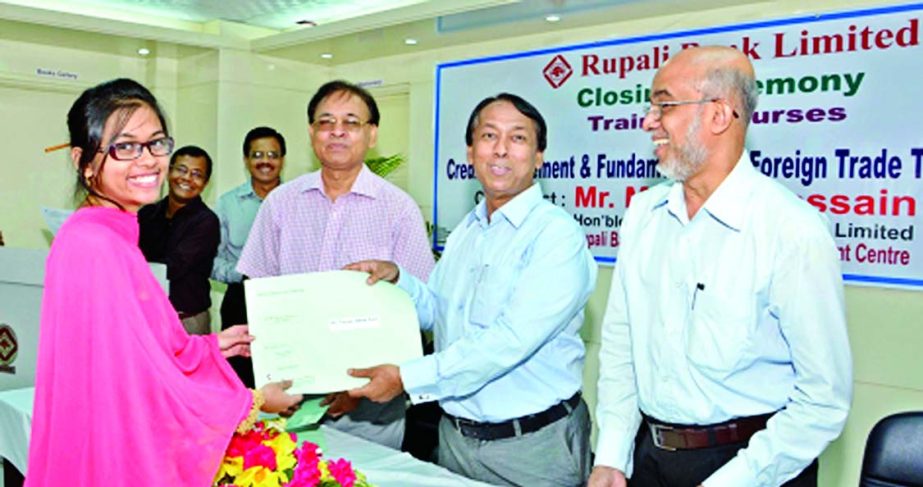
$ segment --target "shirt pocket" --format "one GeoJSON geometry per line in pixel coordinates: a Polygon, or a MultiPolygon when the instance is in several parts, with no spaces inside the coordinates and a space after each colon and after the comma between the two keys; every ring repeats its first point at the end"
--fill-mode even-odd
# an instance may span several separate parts
{"type": "Polygon", "coordinates": [[[709,293],[700,290],[695,297],[695,305],[691,312],[690,325],[686,329],[685,345],[687,358],[702,372],[717,379],[724,379],[737,370],[749,350],[755,318],[752,299],[739,293],[725,292],[720,291],[709,293]]]}
{"type": "Polygon", "coordinates": [[[509,299],[516,285],[516,279],[519,273],[519,266],[503,265],[482,265],[472,271],[478,274],[475,277],[475,289],[470,308],[469,322],[478,327],[485,328],[490,326],[502,312],[509,303],[509,299]]]}

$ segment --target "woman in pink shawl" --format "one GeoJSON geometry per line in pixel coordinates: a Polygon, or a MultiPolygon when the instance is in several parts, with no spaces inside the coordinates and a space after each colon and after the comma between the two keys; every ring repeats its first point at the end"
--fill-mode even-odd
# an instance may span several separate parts
{"type": "Polygon", "coordinates": [[[217,335],[191,336],[184,331],[176,313],[137,246],[139,232],[136,213],[140,206],[156,200],[168,168],[168,159],[174,145],[157,102],[148,90],[132,80],[119,79],[85,90],[68,113],[71,155],[77,173],[78,189],[86,194],[80,209],[64,224],[54,241],[47,263],[41,321],[34,411],[26,482],[26,486],[128,486],[149,485],[206,487],[211,484],[234,430],[250,426],[258,408],[271,413],[293,408],[302,397],[286,394],[286,384],[273,383],[256,392],[244,388],[224,357],[249,353],[250,336],[245,325],[230,328],[217,335]]]}

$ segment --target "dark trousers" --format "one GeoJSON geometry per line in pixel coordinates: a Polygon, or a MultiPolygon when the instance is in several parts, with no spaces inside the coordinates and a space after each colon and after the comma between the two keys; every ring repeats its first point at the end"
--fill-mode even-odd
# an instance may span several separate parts
{"type": "MultiPolygon", "coordinates": [[[[733,458],[741,448],[745,448],[746,444],[732,444],[700,449],[668,451],[654,446],[648,426],[642,423],[635,449],[633,474],[629,481],[629,487],[694,487],[699,485],[709,476],[733,458]]],[[[795,478],[782,485],[785,487],[817,487],[818,462],[816,460],[795,478]]]]}
{"type": "MultiPolygon", "coordinates": [[[[229,283],[221,304],[220,312],[222,325],[222,329],[226,329],[233,325],[240,324],[244,324],[248,322],[247,317],[246,306],[243,283],[229,283]]],[[[228,361],[246,387],[250,388],[254,388],[254,380],[252,362],[251,358],[238,356],[229,358],[228,361]]]]}
{"type": "Polygon", "coordinates": [[[3,485],[6,487],[22,487],[24,483],[24,478],[22,473],[9,461],[5,458],[2,459],[3,467],[3,485]]]}
{"type": "MultiPolygon", "coordinates": [[[[437,462],[437,448],[439,439],[438,426],[444,412],[437,401],[410,405],[406,411],[405,432],[401,450],[409,453],[417,459],[434,463],[437,462]]],[[[421,339],[424,355],[430,355],[434,353],[434,344],[430,336],[421,331],[421,339]]]]}

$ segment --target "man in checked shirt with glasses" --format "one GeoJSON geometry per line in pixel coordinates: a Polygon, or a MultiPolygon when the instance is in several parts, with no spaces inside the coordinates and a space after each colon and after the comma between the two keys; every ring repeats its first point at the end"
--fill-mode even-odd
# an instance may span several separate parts
{"type": "MultiPolygon", "coordinates": [[[[410,196],[392,184],[372,173],[364,163],[366,152],[376,144],[380,115],[375,100],[365,89],[344,81],[331,81],[320,87],[308,104],[308,130],[314,152],[321,164],[320,170],[297,178],[275,189],[262,204],[236,269],[251,278],[301,273],[337,270],[356,260],[380,259],[397,261],[420,279],[427,279],[434,263],[420,210],[410,196]]],[[[402,396],[383,404],[350,398],[346,393],[330,395],[327,424],[341,430],[399,450],[404,434],[405,401],[402,396]]]]}

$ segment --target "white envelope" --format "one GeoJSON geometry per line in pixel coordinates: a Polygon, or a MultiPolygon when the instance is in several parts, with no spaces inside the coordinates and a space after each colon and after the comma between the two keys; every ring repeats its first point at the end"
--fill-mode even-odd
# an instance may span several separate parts
{"type": "Polygon", "coordinates": [[[408,295],[401,289],[389,283],[379,282],[370,287],[366,282],[368,274],[354,271],[332,271],[251,279],[244,281],[250,333],[256,338],[251,347],[256,386],[285,379],[294,380],[290,393],[321,394],[346,390],[363,385],[368,380],[347,376],[347,369],[368,367],[388,363],[397,364],[423,355],[416,310],[408,295]]]}

